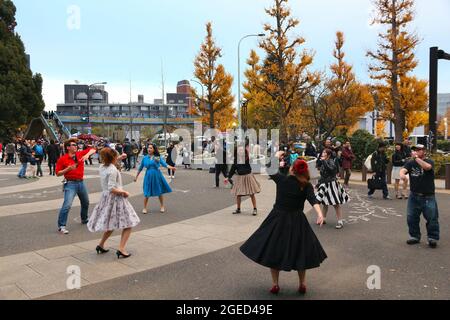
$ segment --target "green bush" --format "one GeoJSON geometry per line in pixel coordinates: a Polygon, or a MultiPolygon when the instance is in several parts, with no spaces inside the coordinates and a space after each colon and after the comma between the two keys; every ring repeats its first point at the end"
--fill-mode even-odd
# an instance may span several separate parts
{"type": "Polygon", "coordinates": [[[450,141],[444,140],[439,140],[437,143],[437,145],[438,149],[446,152],[450,152],[450,141]]]}
{"type": "Polygon", "coordinates": [[[357,159],[353,163],[353,168],[358,170],[362,169],[363,164],[368,156],[372,153],[376,151],[379,142],[375,138],[372,134],[365,130],[356,130],[350,139],[351,145],[352,145],[352,149],[357,159]]]}
{"type": "Polygon", "coordinates": [[[431,157],[433,160],[435,164],[435,168],[434,169],[436,178],[444,178],[445,176],[445,172],[446,168],[445,168],[447,163],[450,163],[450,156],[446,156],[439,154],[433,154],[431,157]]]}

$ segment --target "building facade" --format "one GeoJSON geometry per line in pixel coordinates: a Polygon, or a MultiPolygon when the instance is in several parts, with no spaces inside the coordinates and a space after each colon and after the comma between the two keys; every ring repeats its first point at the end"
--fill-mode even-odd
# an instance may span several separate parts
{"type": "Polygon", "coordinates": [[[445,117],[448,111],[449,109],[450,111],[450,93],[446,93],[448,94],[438,94],[438,116],[440,116],[445,117]]]}
{"type": "MultiPolygon", "coordinates": [[[[66,104],[83,103],[87,103],[88,91],[88,85],[73,84],[69,84],[64,86],[64,93],[65,98],[64,103],[66,104]]],[[[91,102],[108,103],[108,92],[106,92],[104,86],[100,85],[101,86],[96,86],[90,89],[89,93],[91,102]]]]}
{"type": "MultiPolygon", "coordinates": [[[[375,136],[376,132],[377,120],[378,116],[375,111],[370,113],[367,113],[364,117],[360,118],[357,129],[361,129],[366,130],[375,136]]],[[[393,122],[389,121],[385,121],[384,132],[385,137],[392,139],[395,139],[395,127],[393,122]]],[[[419,127],[415,128],[411,135],[425,135],[425,129],[424,125],[419,127]]]]}
{"type": "Polygon", "coordinates": [[[189,81],[180,81],[177,86],[177,93],[170,93],[166,94],[167,104],[161,99],[155,99],[153,103],[145,103],[143,94],[138,96],[137,102],[127,103],[108,103],[108,94],[103,86],[96,87],[90,89],[89,110],[87,100],[87,85],[65,85],[65,103],[57,105],[57,114],[66,127],[71,131],[85,132],[89,126],[91,127],[125,127],[130,131],[138,132],[144,127],[152,126],[157,130],[161,130],[164,125],[174,128],[193,128],[194,122],[199,120],[197,117],[190,114],[191,92],[189,81]]]}

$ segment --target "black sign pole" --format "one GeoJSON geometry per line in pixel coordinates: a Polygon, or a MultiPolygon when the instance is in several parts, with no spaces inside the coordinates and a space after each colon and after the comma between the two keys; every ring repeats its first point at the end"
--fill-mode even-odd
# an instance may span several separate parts
{"type": "Polygon", "coordinates": [[[431,141],[428,142],[431,143],[431,149],[433,153],[437,151],[437,145],[436,140],[437,134],[437,113],[438,81],[438,47],[431,47],[430,50],[430,69],[429,92],[430,95],[429,100],[429,126],[430,134],[431,141]]]}

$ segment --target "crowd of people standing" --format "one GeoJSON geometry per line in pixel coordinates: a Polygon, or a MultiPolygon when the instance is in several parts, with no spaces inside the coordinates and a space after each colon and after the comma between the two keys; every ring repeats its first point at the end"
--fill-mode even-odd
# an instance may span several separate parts
{"type": "MultiPolygon", "coordinates": [[[[133,140],[126,139],[121,143],[109,143],[105,141],[95,146],[75,139],[68,139],[62,146],[54,141],[33,141],[21,140],[16,144],[0,145],[8,165],[18,156],[21,166],[18,177],[27,178],[27,165],[33,166],[33,176],[43,176],[42,163],[48,161],[50,175],[64,176],[64,201],[58,216],[58,232],[65,235],[69,233],[67,227],[68,215],[76,195],[81,201],[81,222],[92,232],[104,232],[95,251],[99,254],[107,254],[106,242],[115,230],[122,230],[122,238],[116,254],[118,258],[129,258],[131,254],[126,247],[131,231],[142,221],[129,201],[130,193],[124,190],[121,172],[137,168],[136,183],[144,169],[143,193],[144,203],[142,213],[147,215],[149,198],[159,198],[160,212],[165,214],[164,196],[173,192],[161,171],[161,167],[167,168],[169,178],[174,178],[177,167],[173,155],[181,155],[184,159],[185,146],[178,147],[171,143],[166,157],[162,157],[157,146],[149,141],[143,146],[133,140]],[[101,199],[89,217],[89,196],[84,179],[85,165],[92,165],[92,156],[99,152],[99,172],[102,191],[101,199]],[[140,153],[145,156],[139,161],[140,153]]],[[[301,158],[292,142],[279,144],[275,159],[279,164],[278,171],[269,176],[276,186],[276,198],[273,209],[258,229],[240,248],[243,254],[260,265],[270,268],[273,283],[270,292],[276,294],[280,292],[279,277],[281,271],[297,271],[299,278],[299,293],[306,294],[306,271],[320,266],[327,256],[303,212],[306,200],[310,203],[317,215],[316,225],[325,226],[329,206],[333,206],[336,212],[336,230],[344,229],[345,217],[342,206],[351,201],[350,182],[353,164],[356,158],[349,141],[340,142],[327,139],[319,149],[311,141],[307,142],[304,155],[317,158],[315,165],[320,173],[317,185],[312,185],[309,164],[301,158]],[[343,186],[338,178],[343,178],[343,186]]],[[[391,160],[387,155],[385,142],[380,142],[376,151],[370,155],[370,169],[379,185],[368,184],[368,197],[372,198],[376,190],[382,190],[384,200],[390,200],[387,184],[387,169],[390,161],[393,165],[396,199],[408,199],[407,220],[410,238],[406,244],[413,245],[421,242],[420,214],[427,220],[427,233],[429,246],[435,249],[440,238],[439,217],[434,184],[434,162],[426,157],[426,151],[424,145],[417,145],[411,148],[408,143],[397,143],[391,160]],[[410,191],[408,196],[408,175],[410,182],[410,191]],[[400,193],[400,182],[404,183],[400,193]]],[[[258,215],[256,195],[261,192],[261,185],[255,177],[250,164],[252,147],[247,140],[244,146],[234,146],[234,162],[227,164],[227,146],[223,140],[212,139],[205,149],[216,157],[215,172],[215,187],[219,187],[220,175],[232,186],[231,193],[236,199],[237,209],[232,213],[236,215],[243,213],[241,206],[243,197],[250,197],[253,207],[253,217],[258,215]]]]}

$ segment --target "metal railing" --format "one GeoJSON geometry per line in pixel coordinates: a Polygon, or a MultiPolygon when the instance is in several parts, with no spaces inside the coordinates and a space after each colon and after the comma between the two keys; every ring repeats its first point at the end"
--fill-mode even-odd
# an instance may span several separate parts
{"type": "Polygon", "coordinates": [[[45,117],[44,114],[41,113],[40,118],[42,122],[43,123],[46,130],[49,131],[51,131],[47,132],[53,136],[52,138],[56,141],[60,141],[59,140],[58,134],[55,131],[55,130],[49,123],[45,117]]]}
{"type": "Polygon", "coordinates": [[[64,124],[59,117],[55,111],[53,114],[54,119],[56,123],[60,128],[66,137],[66,138],[70,138],[71,134],[67,127],[64,124]]]}

